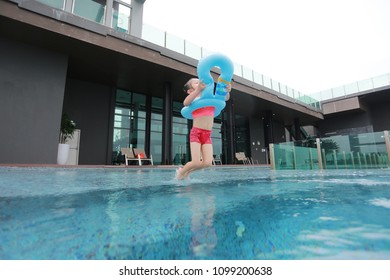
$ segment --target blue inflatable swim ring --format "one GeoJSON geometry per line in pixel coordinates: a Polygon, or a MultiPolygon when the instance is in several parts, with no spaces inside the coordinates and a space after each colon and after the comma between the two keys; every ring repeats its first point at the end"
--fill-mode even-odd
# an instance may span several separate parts
{"type": "Polygon", "coordinates": [[[225,99],[227,93],[226,89],[227,85],[231,82],[234,72],[234,67],[232,61],[226,56],[222,54],[213,54],[208,56],[201,59],[198,64],[197,69],[198,76],[199,80],[206,84],[206,88],[202,92],[201,96],[197,99],[192,102],[189,106],[185,106],[181,111],[181,113],[184,117],[188,119],[192,119],[192,112],[197,109],[208,106],[212,106],[215,107],[215,112],[214,117],[218,116],[224,108],[226,104],[225,99]],[[214,81],[212,76],[210,72],[213,67],[219,67],[221,70],[221,74],[218,79],[216,87],[215,94],[214,93],[214,81]]]}

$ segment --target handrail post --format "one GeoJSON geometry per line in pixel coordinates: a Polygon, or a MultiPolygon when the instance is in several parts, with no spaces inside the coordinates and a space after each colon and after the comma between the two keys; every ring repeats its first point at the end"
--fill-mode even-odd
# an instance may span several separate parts
{"type": "Polygon", "coordinates": [[[387,131],[384,131],[384,135],[385,139],[386,147],[388,158],[388,166],[390,163],[390,146],[389,131],[385,130],[387,131]]]}
{"type": "Polygon", "coordinates": [[[316,138],[316,142],[317,150],[318,159],[319,169],[322,170],[323,170],[323,165],[322,158],[321,147],[320,138],[316,138]]]}
{"type": "Polygon", "coordinates": [[[274,151],[274,144],[272,143],[269,144],[270,156],[270,161],[271,169],[275,170],[276,168],[275,164],[274,151]]]}

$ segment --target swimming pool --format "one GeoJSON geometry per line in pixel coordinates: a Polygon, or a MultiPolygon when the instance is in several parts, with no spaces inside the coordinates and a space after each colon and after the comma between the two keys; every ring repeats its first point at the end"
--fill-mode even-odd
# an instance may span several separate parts
{"type": "Polygon", "coordinates": [[[258,167],[216,167],[194,173],[191,179],[183,181],[175,181],[175,169],[83,168],[34,168],[0,167],[0,259],[159,259],[236,259],[241,260],[264,259],[390,259],[390,170],[274,171],[258,167]]]}

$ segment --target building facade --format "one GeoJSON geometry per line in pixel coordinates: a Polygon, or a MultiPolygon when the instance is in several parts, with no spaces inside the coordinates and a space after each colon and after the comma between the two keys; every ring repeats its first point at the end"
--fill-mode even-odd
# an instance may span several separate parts
{"type": "MultiPolygon", "coordinates": [[[[191,122],[181,116],[180,112],[185,95],[182,89],[185,82],[196,75],[197,60],[146,40],[142,39],[142,16],[144,0],[61,0],[15,1],[0,0],[0,113],[2,135],[0,141],[0,164],[24,163],[29,164],[56,164],[61,115],[66,112],[74,121],[81,132],[78,164],[111,165],[116,154],[122,146],[144,148],[147,154],[152,154],[155,164],[181,164],[189,160],[189,141],[188,136],[191,122]]],[[[327,112],[257,83],[235,74],[230,100],[221,115],[216,118],[213,133],[214,155],[221,155],[224,164],[236,163],[235,152],[242,152],[261,163],[268,163],[268,145],[303,138],[302,127],[312,127],[315,134],[325,134],[333,131],[336,124],[339,132],[349,131],[355,127],[369,127],[373,130],[387,128],[387,89],[383,88],[374,95],[362,95],[355,98],[366,104],[361,108],[327,112]],[[338,119],[341,113],[343,121],[338,119]]],[[[214,77],[218,77],[218,69],[212,71],[214,77]]]]}

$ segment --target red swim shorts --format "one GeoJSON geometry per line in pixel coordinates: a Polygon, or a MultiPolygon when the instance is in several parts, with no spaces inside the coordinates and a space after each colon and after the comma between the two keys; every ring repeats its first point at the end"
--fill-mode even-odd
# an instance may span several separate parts
{"type": "Polygon", "coordinates": [[[202,144],[212,144],[211,137],[212,130],[208,130],[202,129],[195,127],[194,126],[191,130],[190,135],[190,142],[196,142],[202,144]]]}

